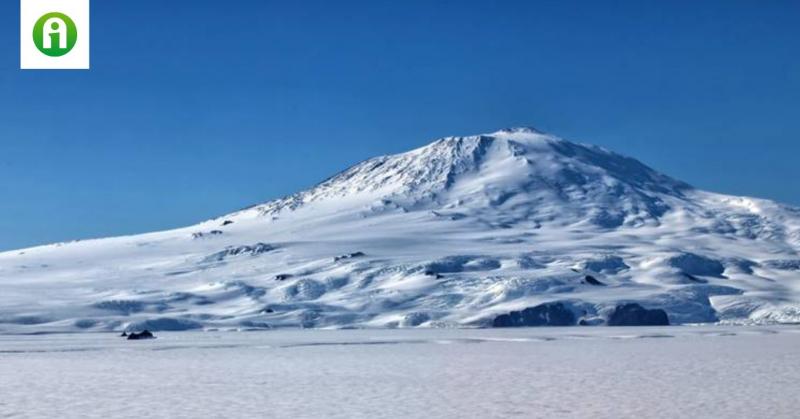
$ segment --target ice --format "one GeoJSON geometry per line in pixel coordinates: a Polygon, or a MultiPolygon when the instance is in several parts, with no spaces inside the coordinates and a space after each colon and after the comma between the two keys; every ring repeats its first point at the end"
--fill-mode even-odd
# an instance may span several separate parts
{"type": "Polygon", "coordinates": [[[375,418],[638,417],[667,418],[701,416],[715,418],[746,417],[797,418],[800,365],[795,352],[800,342],[800,327],[704,327],[481,329],[323,330],[224,333],[202,332],[158,333],[156,340],[128,341],[109,333],[0,336],[0,417],[49,418],[185,418],[209,417],[375,418]]]}

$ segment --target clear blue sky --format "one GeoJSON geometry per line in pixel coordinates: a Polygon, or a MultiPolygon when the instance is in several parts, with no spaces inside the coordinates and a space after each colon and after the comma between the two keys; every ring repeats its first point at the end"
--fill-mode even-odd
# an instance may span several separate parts
{"type": "Polygon", "coordinates": [[[637,158],[663,172],[705,189],[800,203],[800,3],[796,1],[355,1],[94,0],[92,6],[92,71],[18,71],[18,0],[0,1],[0,250],[71,239],[134,233],[182,226],[302,189],[364,158],[411,149],[440,136],[489,132],[506,126],[531,125],[567,138],[600,145],[637,158]]]}

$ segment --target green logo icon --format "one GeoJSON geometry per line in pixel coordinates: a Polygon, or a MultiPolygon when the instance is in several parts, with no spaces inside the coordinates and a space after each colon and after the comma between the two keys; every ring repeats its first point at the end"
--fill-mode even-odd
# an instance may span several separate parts
{"type": "Polygon", "coordinates": [[[71,51],[76,44],[78,32],[75,24],[70,17],[62,13],[57,12],[53,12],[44,15],[38,19],[34,26],[33,33],[33,39],[36,46],[43,54],[52,57],[59,57],[65,55],[71,51]]]}

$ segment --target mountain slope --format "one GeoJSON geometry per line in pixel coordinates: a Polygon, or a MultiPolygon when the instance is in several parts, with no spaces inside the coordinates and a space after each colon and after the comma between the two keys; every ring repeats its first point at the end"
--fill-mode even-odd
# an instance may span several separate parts
{"type": "Polygon", "coordinates": [[[704,192],[661,174],[635,160],[592,146],[576,144],[526,127],[475,136],[446,138],[407,153],[366,160],[306,191],[182,229],[142,235],[50,245],[0,254],[0,332],[122,329],[146,327],[153,329],[306,327],[489,326],[497,315],[556,301],[586,324],[604,324],[620,303],[634,302],[665,311],[671,323],[716,322],[800,322],[800,210],[769,201],[704,192]]]}

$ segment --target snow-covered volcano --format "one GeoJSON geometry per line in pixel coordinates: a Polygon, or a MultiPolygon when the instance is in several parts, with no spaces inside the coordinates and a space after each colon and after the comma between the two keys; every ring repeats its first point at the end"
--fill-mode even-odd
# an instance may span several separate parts
{"type": "Polygon", "coordinates": [[[495,324],[498,316],[531,307],[550,307],[533,313],[547,319],[567,312],[568,323],[607,324],[621,305],[635,302],[647,309],[664,310],[671,323],[724,322],[800,322],[800,210],[769,201],[704,192],[659,173],[637,161],[594,146],[576,144],[529,128],[515,128],[477,136],[444,138],[410,152],[366,160],[309,190],[186,228],[134,236],[55,244],[0,254],[0,332],[133,329],[155,329],[311,327],[484,326],[495,324]]]}

